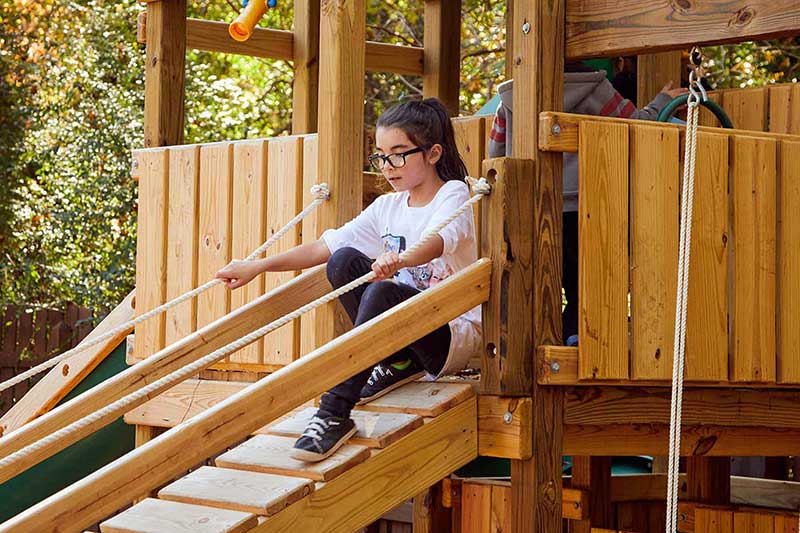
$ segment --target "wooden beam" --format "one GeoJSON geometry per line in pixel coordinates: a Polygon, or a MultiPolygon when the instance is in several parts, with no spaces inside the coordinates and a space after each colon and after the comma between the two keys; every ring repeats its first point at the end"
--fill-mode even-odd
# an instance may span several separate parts
{"type": "Polygon", "coordinates": [[[182,144],[184,132],[185,60],[186,0],[164,0],[147,4],[147,18],[146,31],[147,39],[145,69],[144,144],[145,148],[182,144]]]}
{"type": "Polygon", "coordinates": [[[707,45],[772,38],[800,34],[800,6],[795,0],[712,0],[700,2],[685,0],[679,2],[643,0],[628,0],[612,3],[602,0],[568,0],[566,14],[566,55],[571,59],[633,55],[686,48],[692,45],[707,45]]]}
{"type": "Polygon", "coordinates": [[[483,394],[479,396],[478,426],[479,432],[479,447],[480,455],[485,456],[516,459],[530,459],[532,452],[531,448],[533,427],[531,398],[508,398],[483,394]]]}
{"type": "Polygon", "coordinates": [[[319,77],[319,48],[320,4],[319,0],[294,0],[294,24],[293,47],[294,76],[292,98],[292,134],[311,133],[317,131],[317,120],[319,77]]]}
{"type": "Polygon", "coordinates": [[[672,81],[675,88],[680,87],[682,68],[680,51],[638,55],[637,66],[637,105],[640,109],[653,100],[656,96],[667,83],[672,81]]]}
{"type": "Polygon", "coordinates": [[[568,522],[568,532],[573,533],[590,533],[594,527],[610,527],[614,526],[613,517],[613,508],[611,504],[611,458],[602,456],[591,457],[581,456],[574,456],[572,462],[571,489],[582,489],[588,492],[588,515],[582,520],[568,522]]]}
{"type": "MultiPolygon", "coordinates": [[[[55,366],[0,418],[0,436],[8,434],[52,409],[126,338],[132,328],[89,349],[78,352],[55,366]]],[[[107,315],[103,320],[78,346],[82,345],[90,340],[98,337],[132,319],[134,313],[132,305],[134,297],[134,290],[107,315]]]]}
{"type": "MultiPolygon", "coordinates": [[[[400,304],[378,317],[356,328],[182,424],[71,486],[48,498],[0,526],[0,531],[42,531],[54,524],[68,523],[76,529],[90,525],[127,504],[132,498],[166,482],[229,445],[358,372],[373,365],[403,347],[486,300],[489,289],[490,265],[487,260],[480,260],[436,286],[400,304]],[[414,328],[402,327],[420,315],[427,319],[414,328]]],[[[448,455],[448,440],[442,439],[442,444],[434,444],[433,464],[451,465],[443,459],[448,455]]],[[[463,405],[475,425],[476,418],[474,399],[450,411],[456,414],[463,405]]],[[[463,436],[464,420],[459,417],[460,426],[443,425],[463,436]]],[[[416,457],[405,447],[400,447],[403,456],[416,457]]],[[[431,468],[439,480],[450,470],[439,472],[431,468]]],[[[414,470],[414,475],[424,482],[427,477],[414,470]]],[[[412,495],[423,487],[414,487],[412,495]]]]}
{"type": "Polygon", "coordinates": [[[423,97],[437,97],[442,101],[452,116],[458,116],[459,108],[460,72],[461,0],[425,0],[424,25],[424,58],[423,97]]]}
{"type": "Polygon", "coordinates": [[[520,248],[508,250],[509,255],[521,263],[522,276],[507,285],[509,293],[518,293],[521,306],[506,310],[513,314],[516,327],[511,334],[517,346],[529,346],[530,350],[513,355],[527,361],[525,367],[529,372],[521,388],[510,393],[532,395],[533,411],[532,459],[523,461],[511,460],[512,512],[511,529],[516,533],[540,533],[560,531],[562,524],[561,492],[563,391],[539,386],[533,375],[532,360],[537,345],[561,344],[562,182],[562,159],[560,155],[538,151],[538,118],[540,111],[561,110],[563,105],[564,51],[566,0],[513,0],[513,57],[515,128],[512,150],[513,158],[533,160],[533,172],[518,198],[509,198],[504,214],[509,234],[521,244],[520,248]],[[521,213],[531,213],[533,224],[525,224],[530,220],[521,213]]]}
{"type": "Polygon", "coordinates": [[[424,52],[423,48],[397,45],[367,41],[366,46],[366,53],[365,68],[367,72],[383,72],[414,76],[423,76],[423,64],[424,52]]]}
{"type": "MultiPolygon", "coordinates": [[[[37,441],[158,379],[272,321],[328,292],[331,288],[325,276],[324,265],[311,270],[239,309],[223,317],[128,369],[112,377],[83,394],[56,408],[0,439],[0,457],[4,457],[37,441]]],[[[104,417],[82,432],[76,433],[69,438],[41,449],[34,455],[6,470],[0,471],[0,478],[7,479],[30,466],[39,462],[118,417],[104,417]]],[[[127,407],[128,411],[146,400],[127,407]]]]}
{"type": "MultiPolygon", "coordinates": [[[[488,504],[488,509],[464,509],[464,512],[470,514],[467,518],[475,517],[484,520],[490,520],[500,522],[507,522],[510,517],[496,516],[508,512],[500,506],[493,503],[499,500],[506,501],[510,498],[511,482],[505,479],[491,479],[469,478],[462,480],[455,480],[458,484],[458,497],[456,501],[450,500],[449,505],[453,507],[464,507],[474,503],[475,497],[488,504]],[[467,497],[465,502],[461,502],[464,491],[474,497],[467,497]],[[491,492],[491,502],[487,499],[491,492]],[[490,513],[493,518],[488,518],[490,513]],[[480,494],[485,490],[486,494],[480,494]]],[[[589,504],[590,496],[589,491],[580,489],[564,488],[562,492],[562,515],[565,520],[583,520],[588,518],[590,514],[589,504]]],[[[469,531],[486,531],[487,529],[476,528],[473,522],[464,519],[463,523],[469,523],[474,528],[469,531]]],[[[498,533],[507,529],[497,527],[498,533]]]]}

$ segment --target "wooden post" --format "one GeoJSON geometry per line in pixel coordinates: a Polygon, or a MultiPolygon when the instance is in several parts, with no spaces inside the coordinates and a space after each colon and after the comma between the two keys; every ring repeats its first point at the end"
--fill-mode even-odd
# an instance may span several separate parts
{"type": "Polygon", "coordinates": [[[163,0],[147,4],[145,83],[145,101],[144,120],[145,148],[182,144],[184,131],[185,50],[186,30],[186,0],[163,0]]]}
{"type": "Polygon", "coordinates": [[[712,504],[730,505],[730,475],[731,463],[729,457],[714,457],[688,456],[687,461],[687,497],[689,501],[712,504]]]}
{"type": "Polygon", "coordinates": [[[669,80],[674,82],[673,88],[681,87],[681,54],[678,50],[669,52],[640,55],[637,61],[637,107],[643,107],[652,100],[669,80]]]}
{"type": "Polygon", "coordinates": [[[418,494],[413,499],[413,529],[414,533],[434,533],[448,531],[452,531],[451,520],[451,513],[450,509],[444,508],[442,504],[442,483],[439,482],[418,494]]]}
{"type": "MultiPolygon", "coordinates": [[[[521,241],[528,243],[531,262],[525,266],[526,275],[521,283],[507,286],[508,293],[521,291],[530,303],[523,308],[514,309],[512,316],[521,316],[526,318],[513,333],[530,339],[530,346],[522,353],[512,355],[520,360],[534,357],[536,346],[561,343],[561,305],[562,159],[560,154],[539,151],[537,122],[540,111],[562,109],[565,47],[565,0],[514,0],[513,12],[514,132],[512,152],[514,158],[533,159],[534,173],[527,182],[533,201],[527,205],[508,204],[506,221],[509,233],[515,232],[532,237],[521,241]],[[533,226],[518,226],[516,212],[533,209],[533,226]]],[[[561,472],[563,424],[563,390],[539,386],[531,374],[532,390],[515,392],[533,394],[533,458],[525,461],[513,460],[511,467],[512,489],[512,530],[516,533],[549,533],[561,530],[562,509],[561,472]]],[[[510,249],[509,254],[521,253],[510,249]]]]}
{"type": "Polygon", "coordinates": [[[426,0],[424,18],[424,58],[423,93],[424,97],[438,97],[453,116],[458,116],[459,110],[461,0],[426,0]]]}
{"type": "Polygon", "coordinates": [[[506,42],[505,55],[506,59],[505,70],[505,75],[506,79],[513,79],[513,53],[512,44],[514,41],[514,17],[513,13],[514,3],[515,0],[506,0],[506,42]]]}
{"type": "Polygon", "coordinates": [[[312,133],[317,131],[317,115],[319,80],[319,46],[320,24],[320,0],[294,0],[294,70],[292,116],[292,134],[312,133]]]}
{"type": "MultiPolygon", "coordinates": [[[[364,0],[322,0],[320,4],[320,79],[325,80],[319,91],[319,131],[317,173],[319,182],[326,182],[331,190],[331,199],[317,209],[315,233],[317,237],[326,229],[339,227],[350,220],[361,211],[363,172],[363,159],[353,155],[363,153],[365,50],[366,28],[366,6],[364,0]]],[[[314,333],[315,345],[320,346],[345,330],[349,320],[335,301],[316,310],[314,333]]]]}
{"type": "Polygon", "coordinates": [[[567,521],[569,533],[590,533],[593,528],[612,529],[614,525],[611,501],[611,457],[597,457],[577,456],[572,458],[572,470],[571,489],[586,489],[590,490],[589,503],[590,518],[586,520],[571,520],[567,521]]]}

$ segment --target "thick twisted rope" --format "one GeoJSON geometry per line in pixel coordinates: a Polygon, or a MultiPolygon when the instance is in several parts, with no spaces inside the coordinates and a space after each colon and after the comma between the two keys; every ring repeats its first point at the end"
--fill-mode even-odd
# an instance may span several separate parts
{"type": "MultiPolygon", "coordinates": [[[[104,342],[131,329],[135,326],[196,296],[223,282],[223,280],[216,278],[143,314],[95,338],[87,340],[75,347],[1,383],[0,384],[0,392],[4,391],[25,380],[56,365],[75,354],[104,342]]],[[[327,185],[324,183],[312,186],[311,194],[316,198],[290,221],[248,256],[246,260],[253,260],[269,248],[279,239],[299,223],[322,203],[330,198],[330,194],[327,185]]]]}
{"type": "Polygon", "coordinates": [[[693,201],[699,104],[699,96],[692,90],[688,101],[687,124],[685,144],[685,155],[683,177],[678,268],[678,281],[676,305],[671,403],[666,528],[667,533],[677,532],[679,472],[683,386],[684,382],[686,318],[691,247],[692,212],[693,201]]]}
{"type": "MultiPolygon", "coordinates": [[[[128,411],[132,404],[147,398],[151,394],[179,383],[241,348],[310,311],[337,298],[350,291],[373,280],[376,276],[375,272],[370,272],[353,281],[244,336],[239,339],[156,381],[61,429],[34,443],[11,454],[0,460],[0,470],[6,468],[16,462],[36,453],[40,450],[106,417],[116,418],[128,411]]],[[[472,186],[475,194],[444,220],[425,234],[423,238],[401,254],[401,258],[406,257],[428,243],[436,235],[449,224],[463,214],[483,197],[491,192],[491,187],[485,179],[481,178],[472,186]]]]}

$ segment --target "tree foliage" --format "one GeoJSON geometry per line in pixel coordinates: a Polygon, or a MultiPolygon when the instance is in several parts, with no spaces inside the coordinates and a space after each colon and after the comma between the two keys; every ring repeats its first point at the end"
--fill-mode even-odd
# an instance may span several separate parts
{"type": "MultiPolygon", "coordinates": [[[[143,143],[144,47],[136,42],[135,20],[144,8],[134,0],[3,0],[0,4],[0,275],[0,303],[62,306],[67,300],[99,310],[114,304],[134,287],[137,185],[130,179],[130,153],[143,143]]],[[[292,65],[286,62],[189,50],[187,54],[185,142],[190,143],[285,134],[290,130],[292,65]]],[[[463,0],[461,114],[472,114],[490,98],[496,84],[505,78],[505,0],[463,0]]],[[[744,86],[795,80],[798,76],[798,39],[777,42],[748,43],[735,47],[707,48],[711,79],[720,87],[744,86]]],[[[424,2],[412,0],[370,0],[368,4],[368,39],[422,46],[424,2]]],[[[365,123],[373,124],[383,109],[394,102],[421,96],[421,78],[370,73],[366,78],[365,123]]],[[[190,0],[188,16],[229,22],[239,10],[238,0],[190,0]]],[[[292,28],[291,1],[279,0],[279,9],[269,9],[261,26],[283,29],[292,28]]]]}

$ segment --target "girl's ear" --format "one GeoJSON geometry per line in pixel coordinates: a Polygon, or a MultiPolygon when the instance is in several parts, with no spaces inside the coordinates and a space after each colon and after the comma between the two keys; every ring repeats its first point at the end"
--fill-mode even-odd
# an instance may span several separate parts
{"type": "Polygon", "coordinates": [[[429,164],[434,165],[440,160],[443,154],[443,147],[437,143],[430,148],[427,153],[427,159],[429,164]]]}

